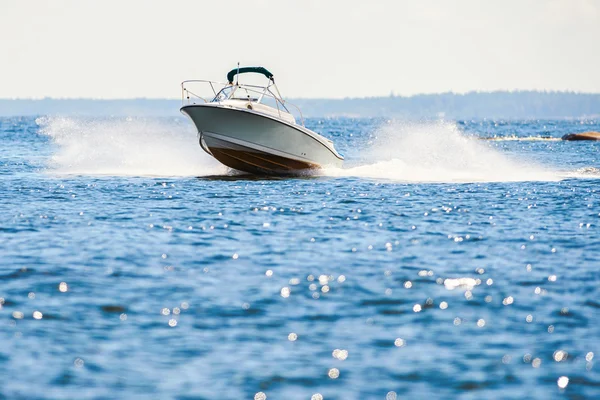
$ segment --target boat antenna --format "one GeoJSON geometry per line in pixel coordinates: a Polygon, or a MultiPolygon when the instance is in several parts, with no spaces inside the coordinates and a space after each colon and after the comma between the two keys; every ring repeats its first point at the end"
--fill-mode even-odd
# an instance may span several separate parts
{"type": "Polygon", "coordinates": [[[236,86],[239,86],[239,76],[240,64],[238,60],[237,67],[236,82],[236,86]]]}

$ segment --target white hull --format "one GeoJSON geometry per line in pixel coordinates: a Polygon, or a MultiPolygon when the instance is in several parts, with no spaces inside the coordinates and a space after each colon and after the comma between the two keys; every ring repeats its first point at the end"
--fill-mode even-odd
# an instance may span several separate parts
{"type": "Polygon", "coordinates": [[[215,103],[182,106],[181,111],[192,119],[199,132],[201,146],[218,160],[229,167],[247,172],[266,174],[290,174],[309,169],[320,168],[328,166],[341,167],[344,158],[334,148],[331,141],[302,126],[262,113],[215,103]]]}

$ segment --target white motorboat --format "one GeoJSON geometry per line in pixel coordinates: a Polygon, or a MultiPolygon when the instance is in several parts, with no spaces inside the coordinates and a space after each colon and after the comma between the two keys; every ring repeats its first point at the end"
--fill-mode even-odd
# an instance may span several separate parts
{"type": "Polygon", "coordinates": [[[282,175],[296,174],[327,166],[340,167],[344,158],[336,151],[332,141],[306,128],[301,112],[297,109],[301,120],[299,124],[288,108],[291,104],[282,98],[274,81],[273,74],[263,67],[239,67],[227,73],[227,83],[201,80],[191,80],[182,82],[182,103],[181,112],[189,116],[198,130],[199,142],[202,149],[226,166],[238,170],[255,174],[282,175]],[[267,79],[266,85],[260,86],[239,83],[239,76],[246,73],[256,73],[264,75],[267,79]],[[198,95],[194,85],[209,85],[212,92],[209,97],[198,95]]]}

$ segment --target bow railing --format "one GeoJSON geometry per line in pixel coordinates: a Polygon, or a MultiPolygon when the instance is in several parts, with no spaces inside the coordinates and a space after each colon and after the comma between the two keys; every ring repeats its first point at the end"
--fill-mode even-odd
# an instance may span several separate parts
{"type": "Polygon", "coordinates": [[[269,86],[262,86],[243,84],[232,84],[206,80],[186,80],[181,83],[182,106],[187,105],[218,102],[226,100],[246,100],[251,102],[263,104],[276,108],[280,116],[282,111],[291,114],[287,106],[292,106],[299,114],[302,126],[305,126],[303,115],[299,107],[287,101],[283,100],[274,82],[270,82],[269,86]],[[275,88],[276,93],[270,89],[275,88]]]}

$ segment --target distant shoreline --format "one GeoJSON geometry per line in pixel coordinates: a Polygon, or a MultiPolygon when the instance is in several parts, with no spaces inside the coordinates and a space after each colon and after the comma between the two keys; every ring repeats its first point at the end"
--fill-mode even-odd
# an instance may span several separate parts
{"type": "MultiPolygon", "coordinates": [[[[425,94],[418,95],[332,99],[287,99],[292,103],[300,107],[305,117],[353,117],[420,118],[476,119],[485,118],[523,119],[532,118],[600,118],[600,93],[555,92],[533,91],[497,91],[484,92],[425,94]]],[[[125,99],[92,99],[80,98],[68,99],[44,98],[42,99],[0,99],[0,116],[64,115],[69,116],[178,116],[182,99],[149,99],[145,98],[125,99]]]]}

